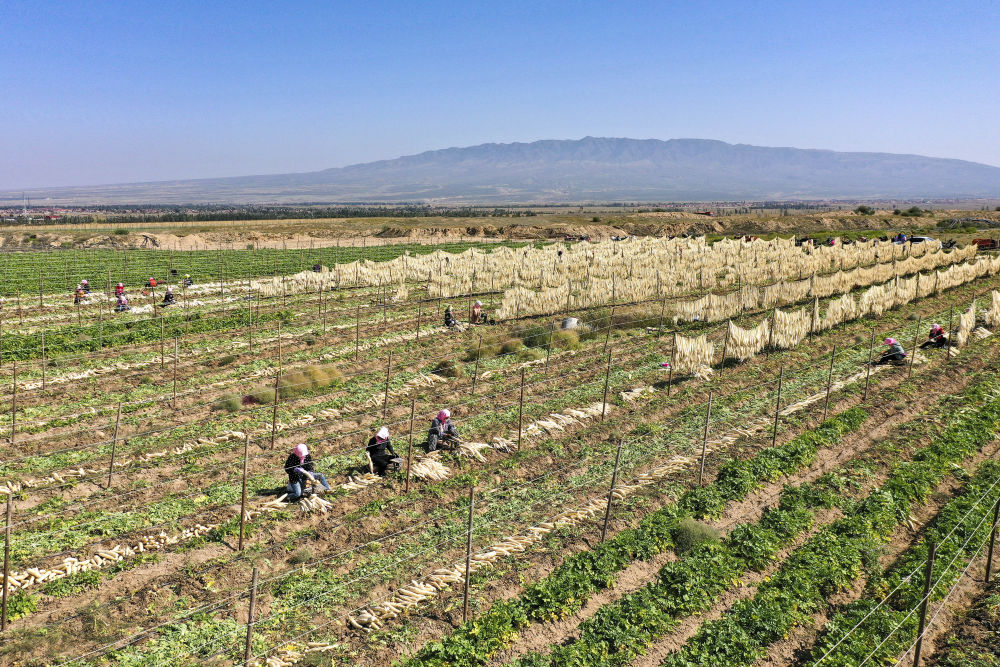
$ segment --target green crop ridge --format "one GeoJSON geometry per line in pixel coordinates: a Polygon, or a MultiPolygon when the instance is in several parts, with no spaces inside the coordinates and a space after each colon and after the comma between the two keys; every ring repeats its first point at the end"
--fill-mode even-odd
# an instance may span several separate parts
{"type": "Polygon", "coordinates": [[[190,274],[196,283],[226,279],[233,280],[277,276],[309,270],[315,263],[331,266],[362,260],[381,262],[392,260],[405,253],[415,255],[429,254],[437,250],[458,254],[473,247],[488,253],[499,247],[519,248],[526,246],[541,247],[552,242],[499,241],[495,242],[458,241],[441,244],[410,243],[381,246],[337,246],[295,249],[258,248],[251,250],[222,249],[212,250],[193,250],[131,249],[124,251],[108,249],[80,249],[55,253],[48,251],[28,251],[6,252],[0,294],[12,296],[22,291],[27,302],[32,294],[37,295],[41,284],[43,290],[69,291],[81,278],[89,277],[94,287],[99,287],[106,277],[111,283],[121,281],[128,285],[142,284],[151,276],[165,279],[173,268],[180,274],[190,274]]]}
{"type": "Polygon", "coordinates": [[[571,556],[544,579],[527,588],[519,597],[494,604],[486,614],[462,626],[445,639],[429,644],[404,664],[411,665],[481,665],[516,639],[518,630],[534,622],[559,619],[577,611],[590,596],[613,585],[614,575],[635,560],[646,560],[673,547],[672,530],[685,516],[699,518],[719,513],[727,502],[741,499],[767,482],[791,473],[813,461],[819,448],[834,444],[846,434],[856,430],[868,419],[864,408],[854,407],[824,422],[813,430],[802,434],[787,443],[766,450],[747,461],[730,461],[723,465],[714,484],[685,492],[678,501],[644,517],[637,528],[625,530],[591,550],[571,556]]]}
{"type": "MultiPolygon", "coordinates": [[[[45,352],[50,356],[64,353],[94,351],[107,347],[157,341],[161,338],[161,318],[120,320],[110,318],[103,323],[80,326],[73,325],[47,330],[45,334],[45,352]]],[[[261,325],[274,320],[290,321],[291,314],[287,311],[267,312],[252,316],[246,309],[211,317],[202,317],[196,313],[188,320],[183,313],[162,317],[163,337],[167,339],[182,335],[246,328],[252,320],[255,325],[261,325]]],[[[6,333],[2,340],[2,355],[4,359],[21,361],[42,357],[41,333],[24,334],[6,333]]]]}
{"type": "MultiPolygon", "coordinates": [[[[895,464],[886,482],[857,506],[849,516],[826,527],[791,555],[771,579],[760,586],[752,599],[739,602],[721,619],[705,624],[683,649],[669,655],[661,664],[667,667],[689,667],[695,665],[733,666],[749,665],[766,656],[769,645],[787,635],[794,626],[807,621],[810,615],[824,607],[830,595],[850,587],[855,579],[875,564],[881,546],[898,524],[906,520],[914,504],[925,499],[957,463],[974,453],[993,439],[1000,424],[1000,383],[987,381],[963,392],[963,404],[977,409],[966,408],[954,414],[948,427],[932,444],[918,450],[913,461],[895,464]]],[[[985,468],[989,481],[998,479],[998,468],[985,468]]],[[[616,655],[614,661],[606,664],[620,664],[616,655]]],[[[840,664],[857,664],[848,660],[840,664]]]]}
{"type": "MultiPolygon", "coordinates": [[[[559,647],[548,655],[531,654],[518,661],[523,666],[570,664],[618,665],[627,663],[642,653],[651,642],[675,628],[680,616],[706,611],[721,593],[728,589],[742,571],[767,565],[761,558],[777,552],[779,535],[760,525],[736,528],[729,539],[739,539],[742,531],[751,531],[753,538],[742,552],[723,545],[701,548],[685,559],[664,565],[655,582],[598,611],[594,617],[580,625],[580,639],[559,647]]],[[[727,656],[734,653],[743,654],[757,643],[746,633],[730,629],[723,640],[705,642],[701,652],[685,656],[675,665],[716,664],[745,664],[727,661],[727,656]]],[[[883,488],[873,494],[855,510],[864,518],[867,507],[871,514],[885,509],[880,498],[908,498],[913,486],[910,478],[912,463],[899,463],[883,488]]],[[[776,578],[760,588],[791,595],[825,576],[844,576],[850,569],[837,568],[835,563],[822,572],[811,572],[803,582],[776,578]]],[[[779,509],[809,506],[808,499],[816,490],[815,484],[784,491],[779,509]]],[[[964,458],[964,449],[945,449],[953,455],[942,461],[942,452],[933,445],[918,451],[915,460],[936,460],[942,476],[951,465],[953,456],[964,458]]],[[[815,544],[814,553],[822,555],[838,547],[830,537],[839,525],[853,526],[853,520],[836,523],[820,532],[804,549],[815,544]]],[[[778,610],[766,606],[750,608],[750,618],[773,619],[778,610]]],[[[946,433],[956,434],[971,425],[959,415],[946,433]]],[[[693,645],[707,628],[723,627],[732,614],[715,623],[706,625],[685,650],[693,645]]],[[[862,549],[845,553],[860,557],[872,551],[862,549]]],[[[916,479],[927,476],[927,470],[919,470],[916,479]]],[[[894,526],[897,518],[893,514],[886,523],[894,526]]],[[[973,390],[965,397],[980,396],[981,392],[973,390]]],[[[714,639],[721,633],[711,633],[707,639],[714,639]]],[[[752,601],[736,606],[748,606],[752,601]]]]}
{"type": "MultiPolygon", "coordinates": [[[[918,606],[923,596],[923,576],[906,577],[912,572],[922,573],[928,557],[929,546],[925,540],[903,553],[885,576],[874,575],[870,580],[866,592],[869,596],[848,605],[828,622],[807,663],[843,667],[857,665],[870,656],[871,664],[882,664],[904,652],[913,640],[918,629],[918,614],[909,612],[918,606]],[[885,604],[878,605],[890,591],[894,591],[885,604]]],[[[1000,462],[988,461],[981,465],[972,481],[966,485],[965,492],[942,509],[926,536],[938,544],[932,578],[931,602],[942,599],[961,575],[965,566],[975,555],[989,535],[991,525],[989,519],[1000,491],[1000,462]],[[953,530],[948,540],[942,543],[941,539],[953,530]]]]}

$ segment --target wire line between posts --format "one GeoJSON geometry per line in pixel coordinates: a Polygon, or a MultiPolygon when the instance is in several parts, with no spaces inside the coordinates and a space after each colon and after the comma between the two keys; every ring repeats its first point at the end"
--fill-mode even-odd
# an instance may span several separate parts
{"type": "Polygon", "coordinates": [[[350,434],[341,434],[341,436],[334,436],[337,437],[347,437],[345,436],[350,434]]]}
{"type": "MultiPolygon", "coordinates": [[[[829,656],[869,618],[880,608],[888,602],[902,586],[906,585],[922,566],[918,565],[908,573],[900,579],[899,583],[856,623],[833,644],[813,665],[819,665],[829,656]]],[[[966,520],[980,503],[1000,484],[1000,479],[995,480],[971,508],[959,519],[948,533],[937,542],[939,548],[948,541],[958,528],[964,524],[966,520]]],[[[915,607],[883,640],[866,658],[862,665],[866,663],[876,654],[878,650],[906,621],[916,611],[915,607]]],[[[971,536],[966,541],[963,547],[971,540],[971,536]]]]}

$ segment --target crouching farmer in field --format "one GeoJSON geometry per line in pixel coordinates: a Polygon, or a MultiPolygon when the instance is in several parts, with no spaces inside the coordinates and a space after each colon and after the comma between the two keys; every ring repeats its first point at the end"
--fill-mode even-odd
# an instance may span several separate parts
{"type": "Polygon", "coordinates": [[[427,449],[429,453],[437,450],[439,445],[447,444],[454,446],[458,444],[459,438],[456,428],[450,419],[450,411],[447,409],[442,409],[432,421],[428,436],[427,449]]]}
{"type": "Polygon", "coordinates": [[[490,324],[488,315],[484,309],[481,301],[476,300],[471,310],[470,323],[475,325],[486,324],[490,324]]]}
{"type": "Polygon", "coordinates": [[[314,491],[317,480],[327,492],[330,488],[323,474],[315,471],[314,464],[306,444],[299,444],[289,454],[284,466],[289,479],[287,501],[296,501],[302,497],[304,484],[307,480],[313,483],[314,491]]]}
{"type": "Polygon", "coordinates": [[[449,328],[453,328],[457,326],[458,322],[453,313],[451,306],[450,305],[445,308],[444,314],[444,325],[449,328]]]}
{"type": "Polygon", "coordinates": [[[398,468],[400,459],[393,449],[391,444],[389,430],[388,428],[383,426],[368,442],[366,449],[372,463],[373,472],[380,476],[385,476],[387,470],[391,466],[398,468]]]}
{"type": "Polygon", "coordinates": [[[947,347],[949,343],[947,334],[944,331],[940,324],[934,323],[931,328],[927,340],[920,345],[920,349],[935,348],[942,348],[947,347]]]}
{"type": "Polygon", "coordinates": [[[883,343],[888,346],[887,350],[883,353],[881,357],[876,363],[879,364],[885,364],[895,362],[901,362],[905,359],[906,354],[901,344],[895,338],[886,338],[883,343]]]}

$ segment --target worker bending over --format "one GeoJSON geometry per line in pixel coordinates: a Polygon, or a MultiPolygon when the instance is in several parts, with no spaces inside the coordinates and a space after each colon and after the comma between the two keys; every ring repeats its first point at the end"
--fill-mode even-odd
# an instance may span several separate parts
{"type": "Polygon", "coordinates": [[[919,346],[921,349],[934,348],[943,348],[949,345],[948,335],[944,331],[940,324],[935,323],[932,326],[928,335],[928,339],[919,346]]]}
{"type": "Polygon", "coordinates": [[[387,470],[394,465],[397,469],[401,460],[395,452],[391,444],[389,430],[387,427],[383,426],[368,442],[366,450],[371,459],[373,469],[374,473],[380,476],[385,476],[387,470]]]}
{"type": "Polygon", "coordinates": [[[285,462],[284,467],[289,479],[287,501],[295,501],[301,498],[303,494],[303,488],[306,481],[312,482],[315,492],[315,484],[317,479],[325,491],[329,491],[330,487],[323,474],[315,471],[315,467],[307,445],[303,443],[296,446],[290,453],[285,462]]]}
{"type": "Polygon", "coordinates": [[[895,338],[886,338],[883,343],[887,346],[887,349],[876,363],[879,364],[885,364],[893,362],[900,362],[905,359],[906,354],[901,344],[895,338]]]}

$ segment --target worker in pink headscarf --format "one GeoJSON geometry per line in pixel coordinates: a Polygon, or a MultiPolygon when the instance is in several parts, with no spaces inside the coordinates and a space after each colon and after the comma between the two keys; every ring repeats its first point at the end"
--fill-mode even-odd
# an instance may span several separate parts
{"type": "Polygon", "coordinates": [[[384,477],[387,471],[394,471],[399,469],[402,459],[397,455],[392,446],[388,427],[382,426],[376,434],[368,442],[366,450],[371,460],[374,474],[384,477]]]}
{"type": "Polygon", "coordinates": [[[920,345],[920,349],[933,348],[943,348],[948,346],[949,341],[947,333],[945,332],[940,324],[934,323],[932,325],[926,341],[920,345]]]}
{"type": "Polygon", "coordinates": [[[438,449],[439,444],[447,444],[453,446],[457,445],[459,441],[458,432],[454,425],[450,420],[451,412],[447,409],[442,409],[432,421],[428,436],[427,448],[428,452],[432,452],[438,449]]]}
{"type": "Polygon", "coordinates": [[[290,453],[285,463],[284,467],[289,479],[287,501],[295,501],[302,497],[305,481],[312,481],[315,490],[315,484],[318,480],[325,491],[329,491],[330,487],[324,475],[316,471],[314,464],[307,445],[303,443],[296,446],[290,453]]]}
{"type": "Polygon", "coordinates": [[[895,338],[886,338],[883,343],[888,347],[876,363],[879,364],[885,364],[893,362],[900,362],[905,359],[906,354],[901,344],[895,338]]]}

